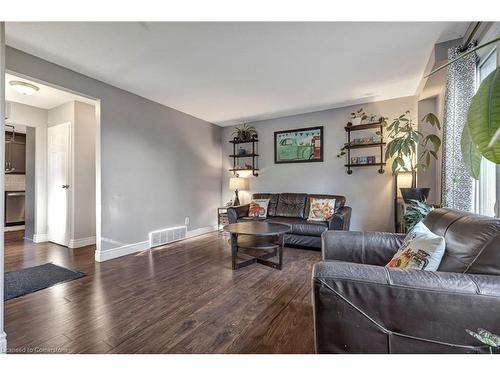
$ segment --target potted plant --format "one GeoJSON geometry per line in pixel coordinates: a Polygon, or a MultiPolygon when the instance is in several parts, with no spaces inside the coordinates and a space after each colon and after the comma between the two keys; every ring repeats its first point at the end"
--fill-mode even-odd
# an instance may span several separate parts
{"type": "Polygon", "coordinates": [[[231,134],[234,136],[234,140],[241,141],[247,141],[258,138],[257,137],[257,132],[254,126],[247,126],[249,125],[245,123],[240,127],[235,127],[235,131],[231,134]]]}
{"type": "MultiPolygon", "coordinates": [[[[393,158],[392,163],[392,170],[393,174],[403,171],[412,173],[412,179],[411,188],[400,188],[405,202],[409,202],[410,199],[425,201],[429,195],[430,188],[416,188],[416,174],[418,169],[426,170],[430,166],[431,158],[438,159],[438,154],[441,144],[441,140],[437,135],[433,134],[425,135],[417,129],[417,124],[412,120],[410,110],[397,117],[390,125],[384,124],[388,132],[388,137],[390,140],[387,145],[385,156],[385,161],[393,158]],[[421,148],[420,155],[417,154],[417,147],[421,148]]],[[[433,113],[429,113],[423,117],[422,121],[440,129],[440,123],[437,117],[433,113]]]]}
{"type": "Polygon", "coordinates": [[[414,226],[424,219],[433,209],[433,207],[425,202],[417,200],[410,199],[409,204],[403,217],[404,222],[406,228],[408,232],[412,230],[414,226]]]}
{"type": "Polygon", "coordinates": [[[362,122],[368,118],[368,116],[363,110],[363,108],[361,108],[355,112],[352,112],[350,115],[350,120],[352,120],[348,124],[356,126],[356,125],[360,125],[362,122]]]}

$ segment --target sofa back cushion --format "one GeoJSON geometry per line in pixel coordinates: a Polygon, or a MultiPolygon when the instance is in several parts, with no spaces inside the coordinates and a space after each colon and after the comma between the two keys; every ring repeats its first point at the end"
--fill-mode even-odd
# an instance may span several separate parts
{"type": "Polygon", "coordinates": [[[279,194],[277,193],[255,193],[252,195],[252,199],[269,199],[269,203],[268,207],[267,216],[277,216],[276,213],[276,209],[277,207],[279,194]]]}
{"type": "Polygon", "coordinates": [[[424,219],[424,223],[432,232],[445,238],[446,246],[445,252],[440,265],[438,271],[500,275],[500,219],[493,218],[450,209],[443,208],[434,210],[424,219]]]}
{"type": "Polygon", "coordinates": [[[308,194],[306,202],[305,218],[309,217],[310,209],[310,198],[325,199],[335,199],[335,207],[334,211],[336,212],[340,208],[344,207],[346,199],[344,196],[335,195],[319,194],[308,194]]]}
{"type": "Polygon", "coordinates": [[[299,193],[281,193],[279,195],[277,207],[276,212],[276,216],[289,217],[294,217],[304,219],[305,217],[305,211],[307,198],[307,194],[299,193]]]}

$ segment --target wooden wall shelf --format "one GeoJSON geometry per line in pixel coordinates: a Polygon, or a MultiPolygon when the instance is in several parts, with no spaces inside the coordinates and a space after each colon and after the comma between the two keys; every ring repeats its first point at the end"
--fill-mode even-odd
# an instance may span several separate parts
{"type": "Polygon", "coordinates": [[[246,171],[251,171],[253,176],[258,176],[257,170],[259,170],[258,165],[258,159],[259,155],[256,149],[256,144],[260,141],[256,138],[247,141],[243,141],[234,139],[229,141],[233,146],[233,153],[229,157],[233,159],[233,168],[228,170],[236,175],[237,175],[237,172],[246,171]],[[236,145],[240,145],[242,144],[251,144],[251,151],[244,154],[238,154],[236,149],[236,145]],[[237,166],[237,160],[241,159],[244,158],[251,158],[251,168],[241,168],[237,166]]]}
{"type": "Polygon", "coordinates": [[[378,122],[365,124],[352,126],[345,126],[345,130],[347,134],[347,146],[344,147],[347,151],[347,162],[345,166],[349,175],[353,173],[352,168],[361,167],[379,166],[378,172],[383,175],[384,171],[384,167],[387,163],[383,162],[385,146],[386,144],[383,140],[383,129],[384,123],[380,121],[378,122]],[[351,149],[363,149],[366,148],[380,148],[380,162],[376,163],[366,163],[361,164],[351,163],[351,149]],[[382,142],[359,144],[351,144],[351,132],[355,131],[366,130],[370,129],[378,129],[379,135],[382,142]]]}

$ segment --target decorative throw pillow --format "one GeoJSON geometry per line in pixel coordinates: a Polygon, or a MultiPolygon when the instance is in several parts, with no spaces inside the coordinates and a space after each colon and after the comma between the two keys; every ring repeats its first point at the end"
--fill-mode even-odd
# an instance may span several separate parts
{"type": "Polygon", "coordinates": [[[310,198],[310,208],[309,213],[308,220],[313,221],[326,221],[330,220],[333,215],[335,211],[335,199],[330,199],[310,198]]]}
{"type": "Polygon", "coordinates": [[[386,267],[406,269],[414,269],[432,271],[437,271],[445,250],[445,241],[444,237],[436,235],[427,228],[423,222],[419,222],[407,235],[398,251],[393,257],[386,267]]]}
{"type": "Polygon", "coordinates": [[[261,218],[266,218],[267,216],[267,212],[270,199],[252,199],[249,209],[249,215],[250,217],[261,218]]]}

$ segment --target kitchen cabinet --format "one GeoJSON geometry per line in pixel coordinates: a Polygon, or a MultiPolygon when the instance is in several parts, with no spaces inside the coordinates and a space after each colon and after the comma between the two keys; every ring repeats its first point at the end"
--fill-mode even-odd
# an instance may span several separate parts
{"type": "Polygon", "coordinates": [[[6,142],[5,143],[5,173],[14,174],[25,174],[26,164],[26,135],[22,133],[17,133],[13,136],[13,132],[6,132],[5,135],[6,142]]]}

